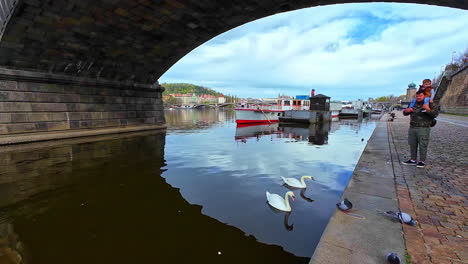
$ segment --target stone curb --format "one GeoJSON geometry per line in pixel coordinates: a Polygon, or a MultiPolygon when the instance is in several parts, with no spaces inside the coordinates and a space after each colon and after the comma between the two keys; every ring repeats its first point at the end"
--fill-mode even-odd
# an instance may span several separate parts
{"type": "Polygon", "coordinates": [[[44,141],[62,139],[103,135],[143,131],[150,130],[155,130],[166,129],[166,125],[140,125],[138,126],[118,127],[97,129],[77,130],[70,130],[58,132],[32,133],[17,134],[13,135],[3,136],[0,137],[0,146],[5,145],[27,143],[40,141],[44,141]]]}

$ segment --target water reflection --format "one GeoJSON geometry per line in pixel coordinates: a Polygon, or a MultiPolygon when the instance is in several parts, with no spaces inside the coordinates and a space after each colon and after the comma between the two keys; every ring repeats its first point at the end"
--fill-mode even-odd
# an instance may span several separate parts
{"type": "Polygon", "coordinates": [[[236,127],[235,140],[243,143],[247,143],[249,139],[255,139],[257,142],[261,137],[270,136],[270,138],[284,138],[296,141],[307,141],[311,144],[316,145],[323,145],[328,144],[328,139],[329,133],[332,133],[340,128],[340,126],[346,126],[352,130],[357,134],[359,133],[362,124],[368,125],[369,119],[361,120],[351,120],[343,120],[339,122],[327,122],[315,124],[289,123],[270,123],[238,124],[236,127]]]}
{"type": "Polygon", "coordinates": [[[280,124],[276,123],[270,124],[251,124],[237,125],[236,129],[235,140],[246,144],[249,138],[254,138],[258,141],[260,137],[269,135],[273,137],[289,139],[296,141],[307,141],[311,144],[318,145],[323,145],[328,143],[328,137],[329,133],[339,129],[340,123],[334,122],[324,122],[326,123],[314,124],[293,124],[295,123],[280,124]]]}
{"type": "Polygon", "coordinates": [[[10,222],[6,214],[1,212],[0,213],[0,263],[5,264],[26,264],[30,263],[25,247],[18,235],[14,230],[14,226],[10,222]]]}
{"type": "Polygon", "coordinates": [[[213,109],[179,109],[169,110],[165,111],[165,115],[167,124],[169,130],[183,130],[204,129],[221,124],[227,121],[235,120],[235,111],[231,109],[215,108],[213,109]]]}
{"type": "MultiPolygon", "coordinates": [[[[276,124],[251,125],[237,126],[232,119],[226,119],[225,123],[214,125],[207,129],[199,129],[191,133],[170,132],[167,137],[166,153],[167,165],[163,175],[171,186],[179,188],[183,197],[191,203],[203,205],[203,213],[242,230],[247,234],[255,236],[259,241],[268,244],[280,245],[287,251],[299,256],[310,257],[334,209],[334,204],[339,198],[365,146],[360,138],[369,138],[375,126],[371,121],[361,126],[356,135],[351,125],[336,123],[331,123],[327,126],[287,127],[276,124]],[[275,193],[285,193],[286,189],[282,184],[281,176],[299,178],[303,175],[312,175],[316,179],[297,201],[292,204],[292,211],[285,227],[284,212],[276,214],[266,205],[265,190],[275,193]],[[290,227],[293,222],[295,227],[290,227]]],[[[296,196],[300,196],[300,191],[295,189],[296,196]]]]}
{"type": "Polygon", "coordinates": [[[366,144],[360,138],[369,138],[375,126],[371,123],[332,123],[328,126],[288,127],[276,124],[264,127],[236,128],[234,112],[217,110],[179,110],[167,112],[168,132],[151,132],[41,143],[20,146],[1,147],[0,152],[0,206],[8,217],[0,226],[0,230],[10,230],[0,234],[1,250],[15,252],[27,263],[130,263],[139,262],[174,263],[188,262],[225,263],[304,263],[311,256],[334,209],[334,204],[340,196],[366,144]],[[313,175],[316,180],[305,190],[293,190],[303,199],[297,199],[290,214],[272,212],[266,204],[265,189],[279,194],[285,192],[280,176],[299,178],[303,175],[313,175]],[[232,138],[245,139],[248,144],[240,144],[232,138]],[[14,237],[9,244],[4,243],[5,236],[14,237]]]}
{"type": "Polygon", "coordinates": [[[192,262],[215,263],[306,263],[308,258],[299,258],[285,251],[281,247],[259,243],[253,236],[246,236],[244,232],[233,226],[226,225],[202,213],[202,206],[189,203],[181,196],[179,189],[171,187],[161,175],[166,164],[164,157],[166,133],[145,133],[128,137],[101,138],[89,141],[75,141],[70,144],[66,141],[47,148],[40,144],[30,146],[26,149],[10,149],[1,151],[1,185],[3,189],[1,200],[5,217],[0,220],[0,263],[177,263],[192,262]],[[28,255],[32,261],[27,262],[28,255]]]}

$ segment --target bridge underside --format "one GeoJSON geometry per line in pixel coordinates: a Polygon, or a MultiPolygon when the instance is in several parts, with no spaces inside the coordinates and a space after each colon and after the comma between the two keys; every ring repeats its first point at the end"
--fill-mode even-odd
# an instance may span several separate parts
{"type": "MultiPolygon", "coordinates": [[[[162,90],[157,83],[158,78],[181,58],[198,46],[221,33],[248,22],[267,16],[296,9],[324,5],[368,1],[332,0],[250,0],[228,1],[204,0],[104,0],[100,1],[80,0],[55,1],[50,0],[0,0],[0,135],[16,133],[117,126],[126,126],[132,124],[164,124],[161,95],[162,90]]],[[[399,2],[428,4],[468,9],[468,0],[399,0],[399,2]]]]}
{"type": "MultiPolygon", "coordinates": [[[[111,0],[101,1],[79,0],[56,1],[46,0],[19,0],[0,42],[0,66],[12,69],[28,70],[82,77],[150,84],[156,83],[159,77],[177,61],[198,46],[221,33],[243,24],[266,16],[297,9],[322,5],[369,1],[335,0],[250,0],[228,1],[202,0],[111,0]]],[[[404,2],[437,5],[468,9],[468,0],[400,0],[396,2],[404,2]]]]}

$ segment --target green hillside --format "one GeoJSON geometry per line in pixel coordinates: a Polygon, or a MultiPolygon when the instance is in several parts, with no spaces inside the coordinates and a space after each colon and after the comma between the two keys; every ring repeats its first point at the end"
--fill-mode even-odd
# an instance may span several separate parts
{"type": "Polygon", "coordinates": [[[221,93],[209,88],[195,85],[186,83],[163,83],[161,85],[166,89],[164,90],[163,95],[171,94],[175,93],[180,94],[194,93],[197,95],[206,94],[215,96],[219,96],[221,93]]]}

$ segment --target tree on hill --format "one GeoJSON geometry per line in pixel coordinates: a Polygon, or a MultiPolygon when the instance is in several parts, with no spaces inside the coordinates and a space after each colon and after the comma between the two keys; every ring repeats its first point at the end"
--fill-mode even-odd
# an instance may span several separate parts
{"type": "Polygon", "coordinates": [[[210,88],[195,85],[186,83],[163,83],[161,85],[166,89],[164,90],[163,95],[173,94],[174,93],[181,94],[194,93],[198,95],[201,94],[205,94],[209,95],[218,96],[222,94],[210,88]]]}
{"type": "Polygon", "coordinates": [[[406,95],[395,96],[393,95],[387,95],[389,96],[384,96],[378,97],[373,101],[382,102],[396,102],[405,99],[406,95]]]}
{"type": "Polygon", "coordinates": [[[177,99],[175,97],[169,96],[166,102],[166,104],[170,105],[174,105],[179,103],[177,99]]]}

